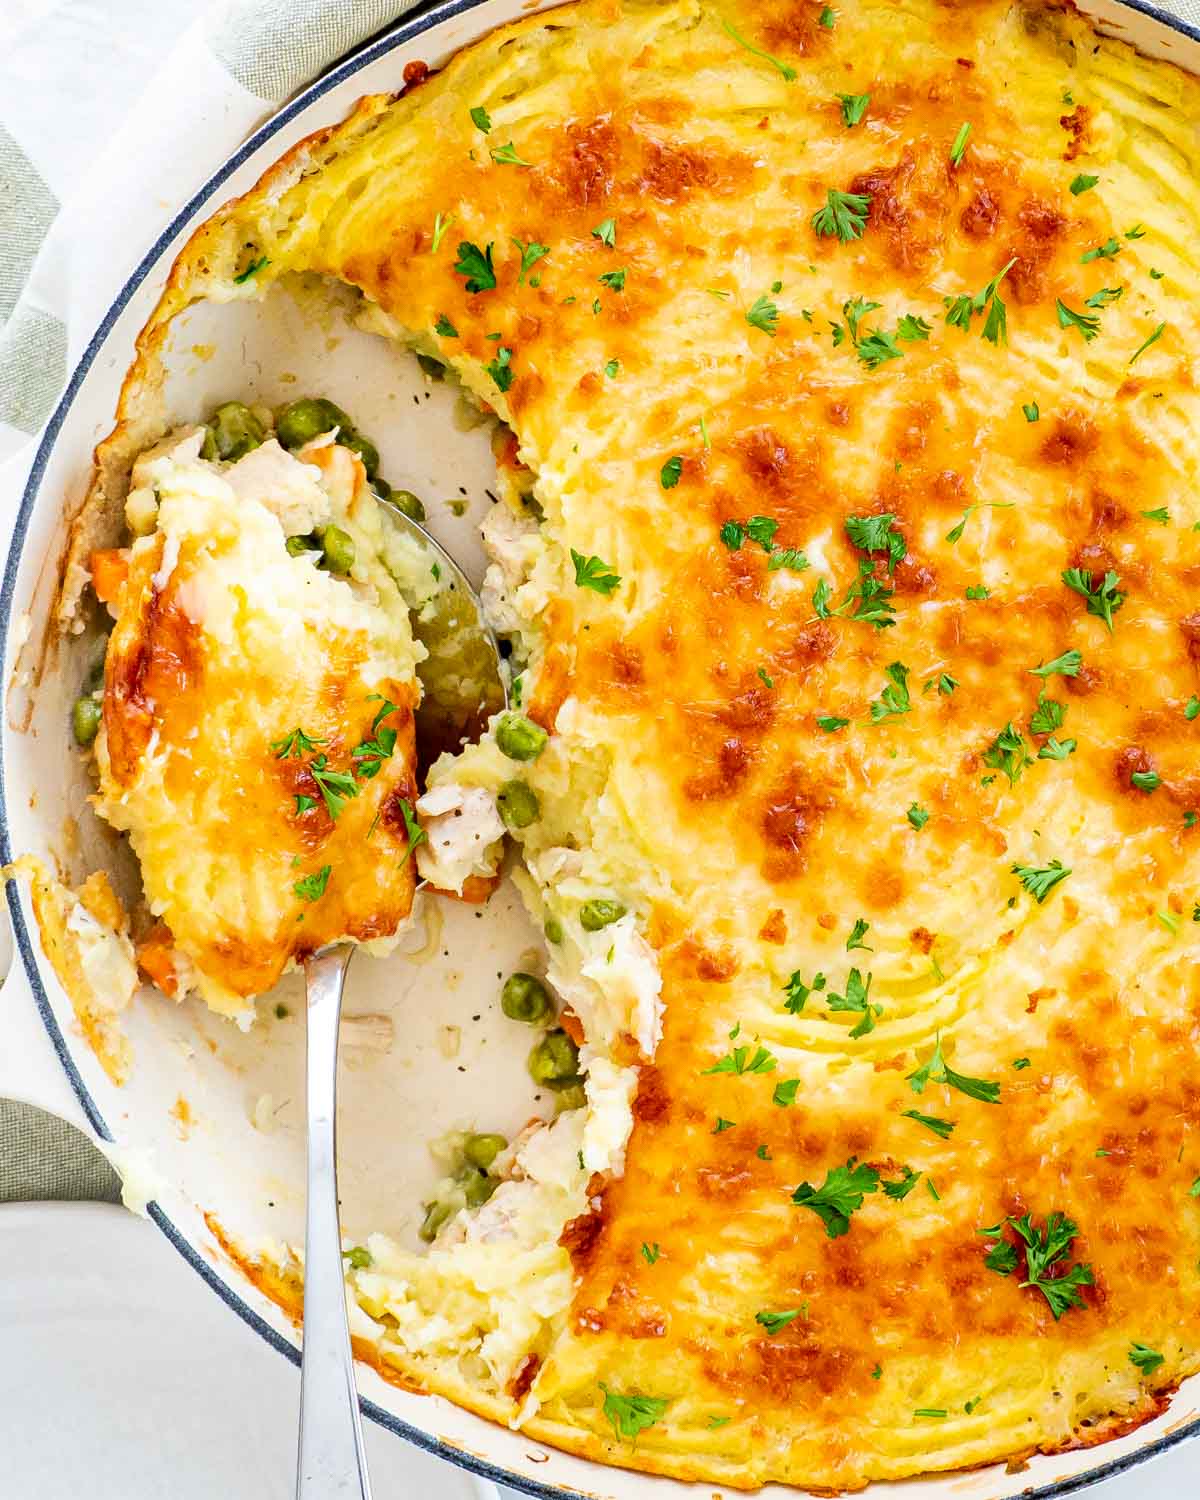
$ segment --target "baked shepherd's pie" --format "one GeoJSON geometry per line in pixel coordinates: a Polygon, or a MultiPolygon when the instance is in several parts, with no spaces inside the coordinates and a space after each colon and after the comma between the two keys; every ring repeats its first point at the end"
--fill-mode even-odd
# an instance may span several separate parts
{"type": "MultiPolygon", "coordinates": [[[[1197,493],[1200,83],[1099,34],[1067,4],[866,0],[585,0],[517,22],[306,140],[191,239],[147,332],[74,540],[61,612],[72,621],[126,514],[139,536],[118,573],[99,739],[100,812],[131,834],[151,906],[206,999],[243,1008],[314,935],[391,933],[410,905],[414,868],[441,889],[479,893],[510,834],[522,892],[546,935],[545,970],[506,980],[504,1013],[541,1029],[530,1067],[563,1108],[518,1138],[455,1137],[419,1256],[376,1234],[348,1253],[354,1331],[383,1369],[567,1449],[647,1471],[748,1489],[769,1480],[838,1488],[1100,1441],[1154,1416],[1200,1360],[1200,767],[1200,497],[1197,493]],[[244,457],[203,456],[221,418],[129,465],[168,425],[153,403],[168,320],[198,298],[258,298],[295,273],[320,273],[360,292],[362,325],[407,344],[496,416],[500,499],[486,520],[486,606],[513,648],[510,704],[486,736],[412,781],[415,649],[385,541],[358,535],[357,587],[340,578],[325,530],[363,526],[329,466],[365,485],[364,463],[337,419],[288,448],[265,413],[244,457]],[[278,705],[255,678],[253,723],[309,736],[277,756],[235,703],[183,691],[153,746],[130,684],[216,577],[240,568],[247,612],[221,625],[219,673],[249,673],[256,609],[323,626],[311,649],[347,652],[336,694],[278,705]],[[306,807],[255,885],[263,948],[222,951],[207,870],[241,858],[208,820],[248,764],[306,807]],[[193,802],[158,773],[166,748],[198,733],[214,800],[193,802]],[[358,787],[337,815],[306,783],[322,753],[358,787]],[[392,728],[395,750],[364,780],[355,747],[392,728]]],[[[269,1270],[279,1296],[294,1296],[299,1264],[269,1270]]]]}

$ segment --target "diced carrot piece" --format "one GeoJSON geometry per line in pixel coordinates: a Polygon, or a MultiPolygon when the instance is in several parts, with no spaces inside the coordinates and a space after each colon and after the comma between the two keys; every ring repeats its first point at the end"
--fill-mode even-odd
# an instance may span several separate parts
{"type": "Polygon", "coordinates": [[[100,549],[92,552],[89,563],[93,587],[98,599],[106,605],[114,604],[127,579],[129,568],[128,553],[126,549],[100,549]]]}
{"type": "Polygon", "coordinates": [[[162,923],[157,923],[137,947],[137,958],[140,970],[145,978],[171,999],[179,998],[179,976],[175,966],[175,954],[173,937],[168,927],[162,923]]]}
{"type": "Polygon", "coordinates": [[[577,1046],[583,1046],[585,1039],[585,1035],[581,1021],[574,1011],[568,1006],[564,1006],[558,1017],[558,1025],[577,1046]]]}

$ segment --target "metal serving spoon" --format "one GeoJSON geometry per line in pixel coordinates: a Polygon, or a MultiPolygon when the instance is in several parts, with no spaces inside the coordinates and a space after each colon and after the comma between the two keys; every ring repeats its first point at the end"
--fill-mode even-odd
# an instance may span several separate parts
{"type": "MultiPolygon", "coordinates": [[[[305,962],[307,997],[306,1090],[307,1114],[307,1190],[301,1399],[296,1500],[371,1500],[348,1325],[337,1194],[336,1109],[338,1038],[344,980],[355,945],[341,942],[319,951],[305,962]]],[[[496,639],[484,622],[477,594],[453,559],[416,523],[389,505],[387,513],[415,538],[440,571],[442,586],[429,607],[413,614],[413,632],[430,653],[418,669],[424,696],[415,717],[419,778],[440,753],[482,733],[490,716],[506,706],[507,697],[496,639]]]]}

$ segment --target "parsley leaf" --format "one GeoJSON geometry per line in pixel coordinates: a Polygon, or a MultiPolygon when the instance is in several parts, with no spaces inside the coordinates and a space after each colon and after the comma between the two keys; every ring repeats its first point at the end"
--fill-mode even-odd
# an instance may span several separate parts
{"type": "Polygon", "coordinates": [[[1022,411],[1028,423],[1036,423],[1040,418],[1040,410],[1037,402],[1023,404],[1022,411]]]}
{"type": "Polygon", "coordinates": [[[839,241],[844,242],[859,238],[863,232],[871,200],[868,194],[845,193],[835,189],[828,189],[826,204],[812,216],[812,227],[819,237],[836,237],[839,241]]]}
{"type": "Polygon", "coordinates": [[[1019,1259],[1018,1251],[1009,1241],[1002,1239],[990,1248],[985,1258],[985,1266],[1000,1275],[1007,1276],[1016,1270],[1019,1259]]]}
{"type": "Polygon", "coordinates": [[[1059,326],[1065,329],[1071,327],[1077,328],[1086,342],[1090,342],[1097,336],[1101,323],[1097,315],[1078,312],[1067,305],[1060,298],[1056,298],[1056,308],[1059,326]]]}
{"type": "Polygon", "coordinates": [[[752,44],[725,18],[721,17],[721,26],[728,36],[746,51],[771,65],[788,82],[794,81],[797,76],[796,70],[766,51],[752,44]]]}
{"type": "Polygon", "coordinates": [[[852,514],[846,517],[844,524],[848,538],[857,549],[870,553],[883,552],[887,554],[888,572],[892,574],[898,561],[902,560],[906,554],[906,544],[902,533],[894,528],[897,517],[893,512],[869,515],[852,514]]]}
{"type": "Polygon", "coordinates": [[[471,120],[480,131],[486,134],[490,132],[492,124],[489,114],[483,106],[476,106],[471,108],[469,112],[471,120]]]}
{"type": "Polygon", "coordinates": [[[518,279],[518,285],[523,285],[527,274],[537,262],[549,254],[549,246],[533,241],[525,243],[518,238],[513,236],[512,242],[521,254],[521,262],[518,279]]]}
{"type": "Polygon", "coordinates": [[[871,925],[866,919],[858,918],[854,923],[852,930],[846,941],[845,947],[848,952],[857,949],[863,949],[867,951],[874,951],[862,941],[871,925]]]}
{"type": "Polygon", "coordinates": [[[610,1422],[618,1438],[634,1443],[641,1432],[660,1421],[668,1409],[669,1400],[635,1393],[623,1394],[612,1393],[602,1381],[599,1388],[604,1392],[603,1414],[610,1422]]]}
{"type": "Polygon", "coordinates": [[[575,582],[578,587],[586,588],[605,596],[611,595],[621,582],[621,576],[612,571],[611,567],[597,556],[584,557],[572,547],[571,556],[575,570],[575,582]]]}
{"type": "Polygon", "coordinates": [[[766,1329],[768,1336],[773,1336],[802,1314],[800,1308],[783,1312],[758,1311],[754,1320],[766,1329]]]}
{"type": "Polygon", "coordinates": [[[776,1085],[773,1094],[773,1103],[777,1106],[783,1108],[789,1107],[794,1103],[799,1086],[799,1080],[783,1080],[776,1085]]]}
{"type": "Polygon", "coordinates": [[[1043,903],[1052,889],[1073,872],[1056,859],[1044,867],[1026,866],[1014,863],[1010,868],[1012,873],[1016,874],[1023,888],[1034,897],[1039,905],[1043,903]]]}
{"type": "Polygon", "coordinates": [[[511,366],[512,349],[506,346],[502,346],[497,349],[496,357],[483,366],[491,377],[499,390],[506,393],[511,387],[514,376],[511,366]]]}
{"type": "Polygon", "coordinates": [[[816,973],[811,984],[805,984],[798,970],[793,972],[783,987],[786,995],[785,1009],[795,1015],[802,1011],[810,993],[824,991],[827,981],[823,973],[816,973]]]}
{"type": "Polygon", "coordinates": [[[591,230],[591,235],[601,241],[606,247],[613,248],[616,242],[616,228],[615,221],[612,217],[604,219],[601,223],[591,230]]]}
{"type": "Polygon", "coordinates": [[[846,993],[842,995],[829,990],[826,996],[830,1013],[845,1012],[861,1013],[862,1018],[848,1034],[853,1040],[874,1030],[875,1021],[883,1014],[882,1007],[869,1003],[869,994],[873,976],[869,972],[864,980],[858,969],[852,967],[847,980],[846,993]]]}
{"type": "Polygon", "coordinates": [[[907,683],[909,669],[903,663],[893,662],[884,670],[889,682],[878,699],[873,700],[870,705],[871,724],[878,724],[891,717],[903,715],[911,710],[911,701],[907,683]]]}
{"type": "Polygon", "coordinates": [[[1059,701],[1047,698],[1044,691],[1039,694],[1038,703],[1029,723],[1030,732],[1035,735],[1048,735],[1061,727],[1067,711],[1066,706],[1059,701]]]}
{"type": "Polygon", "coordinates": [[[1046,663],[1029,670],[1031,674],[1046,679],[1053,675],[1061,675],[1065,677],[1074,677],[1078,675],[1082,664],[1082,656],[1080,651],[1072,649],[1046,663]]]}
{"type": "Polygon", "coordinates": [[[820,13],[819,24],[822,28],[829,29],[834,29],[836,22],[837,12],[829,6],[825,6],[820,13]]]}
{"type": "Polygon", "coordinates": [[[816,721],[817,725],[824,733],[833,733],[850,725],[850,719],[829,715],[818,715],[816,721]]]}
{"type": "Polygon", "coordinates": [[[994,1104],[998,1102],[1002,1086],[997,1082],[979,1079],[957,1073],[945,1063],[939,1034],[933,1053],[925,1062],[905,1078],[913,1092],[921,1096],[929,1081],[943,1083],[979,1101],[994,1104]]]}
{"type": "Polygon", "coordinates": [[[439,336],[449,338],[459,338],[458,331],[445,315],[441,314],[438,318],[434,330],[439,336]]]}
{"type": "Polygon", "coordinates": [[[1120,299],[1123,294],[1124,288],[1102,288],[1085,298],[1085,305],[1090,308],[1101,309],[1120,299]]]}
{"type": "Polygon", "coordinates": [[[293,889],[296,896],[305,901],[311,903],[316,901],[322,897],[326,890],[331,872],[331,865],[325,865],[319,870],[302,878],[295,883],[293,889]]]}
{"type": "Polygon", "coordinates": [[[746,312],[745,317],[748,324],[766,333],[772,338],[776,337],[779,312],[777,305],[764,293],[759,296],[746,312]]]}
{"type": "Polygon", "coordinates": [[[959,128],[952,145],[949,157],[950,163],[957,167],[962,161],[972,128],[970,122],[964,122],[959,128]]]}
{"type": "Polygon", "coordinates": [[[660,472],[660,483],[663,490],[670,490],[678,484],[681,476],[683,459],[679,456],[674,456],[664,463],[660,472]]]}
{"type": "Polygon", "coordinates": [[[821,1218],[828,1238],[836,1238],[848,1233],[850,1216],[862,1206],[865,1196],[879,1190],[879,1175],[876,1169],[851,1157],[844,1166],[836,1167],[827,1172],[825,1180],[817,1189],[805,1180],[792,1193],[792,1203],[809,1208],[821,1218]]]}
{"type": "Polygon", "coordinates": [[[1050,760],[1063,761],[1077,749],[1077,741],[1070,737],[1060,742],[1052,735],[1039,748],[1037,758],[1050,760]]]}
{"type": "Polygon", "coordinates": [[[455,221],[456,216],[452,214],[444,216],[438,211],[435,216],[434,226],[431,241],[431,253],[437,253],[442,239],[447,231],[455,221]]]}
{"type": "Polygon", "coordinates": [[[752,1055],[750,1045],[744,1045],[734,1048],[711,1067],[702,1070],[702,1076],[730,1073],[740,1076],[747,1073],[769,1073],[777,1067],[777,1058],[761,1043],[756,1045],[752,1055]]]}
{"type": "Polygon", "coordinates": [[[870,94],[856,95],[845,93],[839,93],[835,96],[840,101],[843,120],[847,128],[852,128],[861,122],[869,105],[870,94]]]}
{"type": "Polygon", "coordinates": [[[1018,1219],[1010,1216],[1008,1222],[1024,1242],[1027,1274],[1022,1287],[1034,1286],[1044,1294],[1056,1322],[1070,1307],[1085,1307],[1079,1287],[1095,1283],[1090,1266],[1076,1264],[1064,1275],[1050,1277],[1047,1273],[1064,1263],[1078,1227],[1060,1212],[1054,1212],[1047,1217],[1041,1230],[1035,1228],[1031,1215],[1027,1214],[1018,1219]]]}
{"type": "Polygon", "coordinates": [[[907,811],[906,816],[908,821],[915,830],[921,831],[931,816],[929,812],[914,801],[907,811]]]}
{"type": "Polygon", "coordinates": [[[466,278],[465,288],[468,293],[474,294],[495,288],[497,284],[493,261],[493,243],[489,242],[483,251],[473,243],[463,241],[458,248],[458,258],[453,268],[456,273],[466,278]]]}
{"type": "Polygon", "coordinates": [[[945,321],[948,325],[959,327],[965,332],[969,331],[973,317],[988,310],[981,336],[995,344],[1007,341],[1006,307],[998,295],[999,286],[1015,262],[1013,257],[976,295],[962,294],[956,297],[947,296],[943,300],[946,307],[945,321]]]}
{"type": "Polygon", "coordinates": [[[1149,348],[1161,338],[1167,326],[1165,322],[1160,322],[1150,335],[1139,347],[1130,358],[1128,362],[1131,365],[1149,348]]]}
{"type": "Polygon", "coordinates": [[[599,283],[614,291],[622,291],[625,287],[627,271],[624,267],[601,274],[598,278],[599,283]]]}
{"type": "Polygon", "coordinates": [[[257,274],[261,270],[270,264],[269,258],[264,255],[251,261],[244,271],[233,278],[235,284],[244,284],[257,274]]]}
{"type": "Polygon", "coordinates": [[[1025,768],[1032,763],[1022,736],[1009,722],[999,733],[982,756],[983,764],[1003,772],[1011,785],[1015,785],[1025,768]]]}
{"type": "Polygon", "coordinates": [[[357,762],[355,772],[364,779],[373,779],[378,773],[384,761],[392,756],[397,740],[397,731],[390,727],[382,727],[382,721],[397,710],[397,705],[385,698],[371,725],[370,738],[364,740],[352,751],[352,759],[357,762]]]}
{"type": "Polygon", "coordinates": [[[956,1122],[924,1114],[914,1108],[902,1112],[903,1116],[914,1120],[932,1131],[942,1139],[948,1139],[951,1134],[956,1127],[956,1122]]]}
{"type": "Polygon", "coordinates": [[[1095,175],[1080,173],[1071,182],[1069,189],[1073,196],[1078,196],[1096,186],[1100,179],[1095,175]]]}
{"type": "Polygon", "coordinates": [[[882,363],[903,357],[904,351],[898,346],[895,335],[881,329],[868,331],[855,345],[859,359],[868,369],[875,370],[882,363]]]}
{"type": "Polygon", "coordinates": [[[500,147],[492,149],[490,153],[494,164],[510,164],[528,168],[532,166],[531,162],[525,160],[517,154],[514,143],[511,141],[500,147]]]}
{"type": "Polygon", "coordinates": [[[807,570],[810,566],[809,561],[803,551],[793,548],[779,548],[773,550],[769,556],[767,565],[769,571],[777,571],[785,568],[791,571],[799,572],[807,570]]]}
{"type": "Polygon", "coordinates": [[[398,803],[402,816],[408,841],[404,855],[400,862],[401,868],[420,844],[427,841],[427,835],[418,822],[413,808],[406,799],[400,798],[398,803]]]}
{"type": "Polygon", "coordinates": [[[661,1251],[657,1241],[652,1246],[643,1242],[641,1249],[641,1253],[647,1264],[654,1265],[660,1257],[661,1251]]]}
{"type": "Polygon", "coordinates": [[[1103,620],[1110,634],[1113,632],[1113,616],[1123,605],[1126,595],[1118,590],[1119,576],[1115,571],[1107,571],[1098,583],[1094,581],[1094,574],[1076,567],[1063,571],[1061,576],[1064,584],[1086,600],[1087,612],[1103,620]]]}
{"type": "Polygon", "coordinates": [[[735,1128],[736,1122],[728,1120],[718,1116],[711,1132],[713,1134],[720,1134],[730,1129],[735,1128]]]}
{"type": "Polygon", "coordinates": [[[1152,509],[1140,511],[1142,517],[1153,521],[1164,526],[1169,524],[1170,520],[1170,515],[1168,509],[1164,506],[1152,509]]]}
{"type": "Polygon", "coordinates": [[[1144,1344],[1137,1342],[1132,1342],[1128,1354],[1130,1362],[1144,1374],[1150,1374],[1164,1362],[1165,1356],[1161,1353],[1150,1348],[1144,1344]]]}
{"type": "Polygon", "coordinates": [[[329,770],[327,758],[323,752],[310,762],[309,769],[320,790],[331,819],[335,821],[344,804],[359,795],[359,788],[352,774],[329,770]]]}
{"type": "Polygon", "coordinates": [[[1086,264],[1100,258],[1113,259],[1120,253],[1121,245],[1115,237],[1110,237],[1107,241],[1088,250],[1081,255],[1081,263],[1086,264]]]}
{"type": "Polygon", "coordinates": [[[740,550],[744,540],[748,539],[755,542],[769,554],[773,552],[774,544],[773,539],[779,525],[778,521],[764,515],[755,515],[744,521],[729,520],[722,524],[719,538],[730,551],[740,550]]]}
{"type": "Polygon", "coordinates": [[[886,1196],[897,1201],[903,1201],[918,1183],[921,1175],[908,1166],[904,1166],[904,1177],[893,1181],[881,1183],[886,1196]]]}
{"type": "Polygon", "coordinates": [[[1161,785],[1161,777],[1157,771],[1151,770],[1147,771],[1140,771],[1131,773],[1130,780],[1132,785],[1145,794],[1151,793],[1161,785]]]}
{"type": "Polygon", "coordinates": [[[932,330],[931,325],[921,317],[911,314],[903,314],[897,325],[897,337],[908,342],[927,340],[932,330]]]}
{"type": "Polygon", "coordinates": [[[270,749],[275,752],[277,759],[295,758],[299,759],[303,753],[306,753],[325,743],[324,738],[308,737],[301,728],[297,727],[287,735],[270,744],[270,749]]]}

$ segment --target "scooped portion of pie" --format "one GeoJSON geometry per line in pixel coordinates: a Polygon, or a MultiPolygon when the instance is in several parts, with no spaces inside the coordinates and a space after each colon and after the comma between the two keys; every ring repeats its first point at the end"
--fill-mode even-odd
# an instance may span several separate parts
{"type": "Polygon", "coordinates": [[[241,421],[254,437],[228,435],[238,403],[228,403],[214,425],[176,432],[137,458],[125,513],[134,538],[128,546],[91,553],[93,586],[114,617],[101,690],[76,708],[77,739],[94,723],[99,813],[127,835],[139,861],[145,901],[157,924],[137,947],[140,967],[170,996],[195,988],[216,1011],[248,1019],[254,999],[307,954],[337,938],[384,946],[410,912],[413,896],[415,666],[422,653],[396,576],[406,562],[358,453],[328,430],[290,451],[246,407],[241,421]]]}

